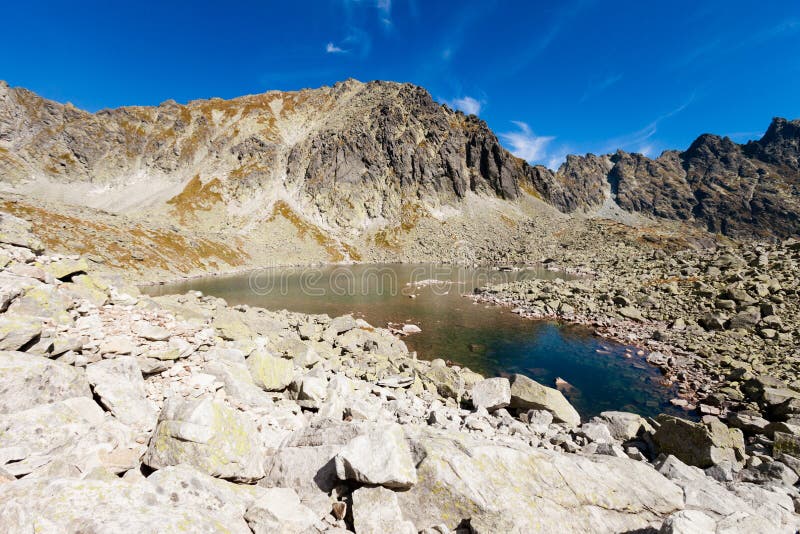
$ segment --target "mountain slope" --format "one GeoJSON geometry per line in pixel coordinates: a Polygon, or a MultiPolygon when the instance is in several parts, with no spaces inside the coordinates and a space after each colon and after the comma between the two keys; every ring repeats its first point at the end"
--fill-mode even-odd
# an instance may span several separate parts
{"type": "Polygon", "coordinates": [[[519,197],[523,163],[505,152],[483,122],[437,105],[423,89],[406,84],[347,82],[332,87],[288,93],[273,92],[225,101],[218,99],[191,102],[184,107],[169,101],[157,107],[130,107],[89,113],[41,99],[28,91],[3,87],[0,91],[0,136],[3,180],[17,185],[32,179],[46,184],[69,184],[76,202],[122,212],[157,207],[172,201],[173,209],[208,210],[216,203],[256,214],[279,199],[300,207],[304,215],[331,227],[362,229],[375,221],[400,222],[403,199],[420,200],[433,207],[464,197],[468,191],[508,199],[519,197]]]}
{"type": "Polygon", "coordinates": [[[667,219],[735,237],[783,237],[800,233],[798,185],[800,178],[800,122],[775,119],[763,139],[743,145],[712,135],[702,135],[684,152],[668,151],[655,159],[620,151],[609,155],[570,156],[557,171],[530,165],[507,152],[484,122],[436,103],[424,89],[408,84],[347,81],[330,87],[292,92],[271,92],[228,100],[197,100],[182,106],[170,100],[156,107],[127,107],[90,113],[41,98],[27,90],[0,83],[0,186],[8,193],[19,193],[34,204],[41,200],[121,214],[140,224],[157,224],[182,231],[214,234],[221,243],[233,238],[266,244],[278,226],[319,249],[318,258],[325,261],[370,257],[386,259],[414,247],[422,247],[429,236],[440,240],[425,249],[434,254],[447,240],[476,239],[479,233],[503,241],[520,220],[559,220],[560,214],[631,214],[657,220],[667,219]],[[447,230],[447,221],[458,221],[458,232],[447,230]]]}

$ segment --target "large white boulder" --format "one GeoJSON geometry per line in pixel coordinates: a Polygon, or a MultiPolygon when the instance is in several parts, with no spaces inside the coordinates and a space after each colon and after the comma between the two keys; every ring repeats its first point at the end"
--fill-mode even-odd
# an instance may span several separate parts
{"type": "Polygon", "coordinates": [[[417,476],[413,460],[403,429],[398,423],[371,426],[365,433],[354,438],[337,454],[335,461],[337,476],[342,480],[352,480],[367,484],[373,484],[393,488],[409,488],[417,482],[417,476]]]}
{"type": "Polygon", "coordinates": [[[136,466],[145,447],[134,442],[135,434],[132,429],[105,415],[101,407],[90,398],[76,397],[53,403],[39,406],[12,414],[0,415],[0,466],[16,476],[26,475],[56,461],[76,467],[82,472],[86,472],[100,466],[118,474],[136,466]]]}
{"type": "Polygon", "coordinates": [[[86,375],[102,405],[112,413],[122,423],[144,430],[151,430],[155,425],[157,417],[157,412],[146,396],[145,384],[142,374],[135,357],[129,356],[123,356],[112,359],[103,360],[87,365],[86,370],[86,375]]]}
{"type": "Polygon", "coordinates": [[[219,517],[225,517],[238,530],[248,529],[244,516],[248,509],[264,492],[261,487],[234,483],[213,477],[187,464],[173,465],[153,472],[146,480],[160,496],[168,497],[171,504],[175,506],[201,510],[219,517]]]}
{"type": "Polygon", "coordinates": [[[406,431],[418,462],[417,468],[418,482],[407,491],[397,492],[397,497],[405,518],[413,521],[418,531],[444,522],[452,531],[465,519],[479,532],[553,532],[567,528],[571,532],[618,532],[660,527],[663,517],[684,507],[683,491],[645,463],[607,456],[582,456],[520,446],[516,447],[455,432],[439,431],[426,427],[408,427],[406,431]]]}
{"type": "Polygon", "coordinates": [[[511,401],[511,392],[509,379],[501,377],[496,377],[483,380],[474,385],[471,392],[472,398],[472,402],[475,408],[484,408],[490,412],[508,406],[511,401]]]}
{"type": "Polygon", "coordinates": [[[212,476],[246,482],[254,481],[264,476],[264,459],[265,453],[255,426],[249,418],[220,401],[202,399],[200,400],[167,402],[160,416],[143,462],[153,468],[158,469],[171,465],[187,463],[212,476]]]}
{"type": "Polygon", "coordinates": [[[37,406],[75,397],[92,397],[84,370],[60,362],[37,356],[19,352],[4,352],[0,353],[0,413],[12,413],[33,408],[37,406]]]}
{"type": "Polygon", "coordinates": [[[160,493],[146,481],[133,483],[117,478],[100,480],[90,479],[30,479],[26,478],[13,483],[0,485],[0,530],[11,533],[24,532],[91,532],[99,534],[133,533],[142,534],[182,534],[188,532],[211,534],[249,534],[250,530],[242,520],[226,515],[218,515],[212,510],[189,503],[172,502],[170,493],[160,493]]]}
{"type": "Polygon", "coordinates": [[[580,415],[568,401],[561,392],[556,389],[544,386],[521,374],[514,374],[511,379],[511,408],[523,410],[533,409],[550,411],[553,415],[555,421],[566,423],[572,426],[580,426],[580,415]]]}

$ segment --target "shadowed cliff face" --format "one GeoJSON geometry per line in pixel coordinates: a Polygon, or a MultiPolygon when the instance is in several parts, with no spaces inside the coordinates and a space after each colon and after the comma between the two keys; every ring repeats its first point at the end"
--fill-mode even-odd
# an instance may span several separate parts
{"type": "Polygon", "coordinates": [[[507,152],[484,122],[437,104],[422,87],[388,82],[362,83],[350,80],[331,87],[293,92],[274,92],[237,98],[194,101],[184,106],[170,101],[155,107],[128,107],[91,113],[43,99],[30,92],[0,83],[0,181],[13,188],[45,194],[54,189],[65,201],[129,213],[169,213],[178,224],[200,224],[224,215],[228,224],[240,225],[268,216],[281,200],[301,217],[331,230],[360,231],[368,227],[397,227],[420,215],[446,207],[457,208],[468,192],[509,201],[532,194],[564,212],[595,211],[613,199],[623,210],[689,223],[731,236],[783,236],[800,234],[797,185],[800,180],[800,122],[775,119],[762,139],[743,146],[713,135],[701,135],[686,152],[667,151],[655,160],[636,154],[570,156],[556,172],[540,166],[531,166],[507,152]]]}

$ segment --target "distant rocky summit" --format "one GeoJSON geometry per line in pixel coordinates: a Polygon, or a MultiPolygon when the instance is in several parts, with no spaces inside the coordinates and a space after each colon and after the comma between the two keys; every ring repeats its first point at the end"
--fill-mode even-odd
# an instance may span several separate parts
{"type": "Polygon", "coordinates": [[[646,214],[660,218],[687,221],[716,233],[738,237],[785,237],[797,235],[800,228],[798,217],[800,176],[800,122],[776,118],[760,140],[741,145],[715,135],[705,134],[696,139],[685,152],[667,151],[655,159],[621,151],[609,156],[570,156],[556,173],[536,167],[536,186],[546,200],[564,211],[570,212],[601,205],[610,199],[626,211],[646,214]]]}

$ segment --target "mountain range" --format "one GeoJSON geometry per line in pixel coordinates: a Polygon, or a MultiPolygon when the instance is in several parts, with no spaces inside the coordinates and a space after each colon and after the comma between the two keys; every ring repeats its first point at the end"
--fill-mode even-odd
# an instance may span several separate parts
{"type": "Polygon", "coordinates": [[[684,151],[670,150],[653,159],[635,153],[571,156],[555,171],[520,160],[505,149],[483,120],[437,103],[425,89],[407,83],[346,81],[327,87],[290,92],[275,91],[231,99],[196,100],[183,105],[170,100],[154,107],[129,106],[91,113],[39,97],[32,92],[0,82],[0,193],[30,206],[62,206],[146,226],[161,225],[177,233],[207,234],[232,247],[232,254],[254,254],[248,243],[270,232],[277,218],[295,229],[296,236],[321,246],[324,260],[376,258],[375,249],[390,252],[408,248],[413,229],[424,223],[431,227],[457,219],[467,233],[474,222],[533,219],[543,215],[561,220],[590,217],[684,224],[692,229],[735,238],[783,238],[800,233],[800,121],[775,118],[761,139],[743,145],[713,134],[702,134],[684,151]]]}

